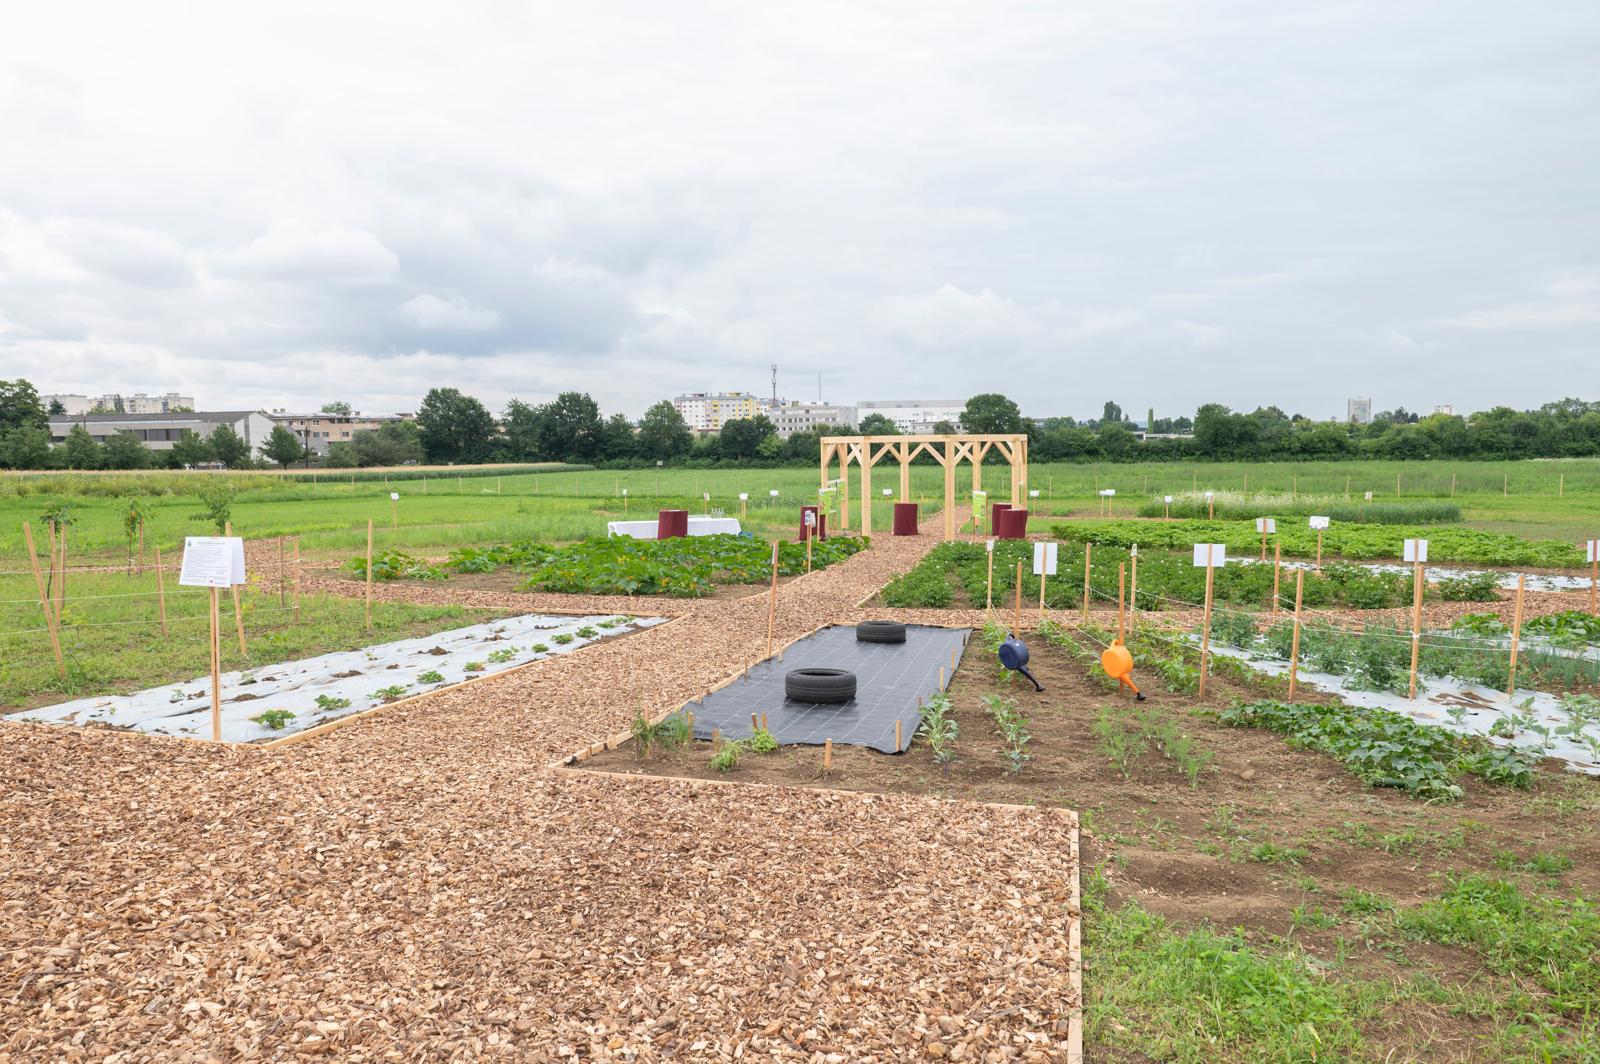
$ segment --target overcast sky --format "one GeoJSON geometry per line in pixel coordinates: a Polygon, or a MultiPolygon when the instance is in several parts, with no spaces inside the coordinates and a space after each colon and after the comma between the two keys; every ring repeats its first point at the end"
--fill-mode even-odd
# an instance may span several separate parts
{"type": "Polygon", "coordinates": [[[383,3],[165,4],[17,4],[0,35],[0,376],[28,376],[44,391],[181,391],[210,407],[305,407],[343,398],[366,410],[412,410],[429,386],[454,385],[499,407],[576,388],[629,415],[681,390],[766,390],[773,361],[785,396],[839,401],[1010,393],[1030,415],[1093,414],[1111,397],[1134,416],[1190,413],[1205,400],[1342,417],[1346,395],[1371,395],[1376,408],[1527,406],[1570,394],[1600,400],[1600,2],[1152,2],[835,4],[383,3]]]}

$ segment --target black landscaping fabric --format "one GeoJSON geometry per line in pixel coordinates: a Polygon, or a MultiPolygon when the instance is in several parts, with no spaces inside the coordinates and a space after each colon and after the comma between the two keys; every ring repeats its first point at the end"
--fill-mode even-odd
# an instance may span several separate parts
{"type": "Polygon", "coordinates": [[[822,745],[827,738],[839,745],[858,745],[893,754],[908,748],[920,721],[917,702],[940,690],[940,667],[946,688],[951,681],[952,660],[958,660],[971,630],[908,625],[905,644],[858,643],[853,626],[830,626],[789,646],[780,661],[768,659],[752,667],[747,675],[708,696],[702,704],[692,704],[695,739],[709,740],[715,728],[727,739],[747,739],[751,734],[751,713],[767,715],[768,728],[780,745],[822,745]],[[798,668],[833,668],[857,674],[857,698],[844,704],[792,703],[785,698],[784,675],[798,668]],[[897,750],[894,739],[895,720],[902,721],[901,744],[897,750]]]}

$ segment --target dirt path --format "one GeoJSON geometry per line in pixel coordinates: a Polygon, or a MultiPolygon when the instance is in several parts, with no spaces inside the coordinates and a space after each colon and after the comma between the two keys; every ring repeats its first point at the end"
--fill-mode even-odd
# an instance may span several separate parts
{"type": "MultiPolygon", "coordinates": [[[[335,1059],[726,1059],[738,1054],[797,1060],[922,1056],[967,1059],[1063,1059],[1072,1034],[1075,820],[1057,813],[899,796],[584,776],[547,769],[552,759],[624,727],[636,710],[661,711],[766,653],[766,602],[760,598],[706,602],[668,625],[469,688],[414,701],[323,737],[276,752],[17,724],[0,724],[0,1059],[284,1059],[317,1052],[335,1059]]],[[[881,538],[872,549],[782,588],[776,638],[781,643],[844,614],[935,542],[881,538]]]]}

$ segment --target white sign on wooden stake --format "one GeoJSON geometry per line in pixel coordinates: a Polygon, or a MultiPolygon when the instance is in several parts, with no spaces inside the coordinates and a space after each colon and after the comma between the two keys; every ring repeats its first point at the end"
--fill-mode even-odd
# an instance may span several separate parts
{"type": "Polygon", "coordinates": [[[749,497],[747,492],[741,492],[738,497],[740,501],[747,501],[749,497]]]}
{"type": "Polygon", "coordinates": [[[1030,489],[1029,494],[1030,498],[1038,498],[1040,495],[1040,491],[1037,489],[1030,489]]]}
{"type": "Polygon", "coordinates": [[[243,543],[242,537],[186,537],[179,579],[179,585],[214,588],[225,588],[246,583],[243,543]]]}
{"type": "Polygon", "coordinates": [[[988,539],[986,542],[986,551],[992,554],[995,548],[996,541],[993,539],[988,539]]]}
{"type": "Polygon", "coordinates": [[[398,492],[391,492],[390,495],[392,501],[396,502],[399,500],[400,496],[398,492]]]}
{"type": "Polygon", "coordinates": [[[1428,559],[1428,539],[1405,539],[1404,544],[1403,562],[1425,563],[1428,559]]]}
{"type": "Polygon", "coordinates": [[[809,527],[813,526],[817,523],[816,512],[812,510],[806,510],[804,513],[804,524],[809,527]]]}
{"type": "Polygon", "coordinates": [[[1050,576],[1057,575],[1057,543],[1038,542],[1034,547],[1033,575],[1050,576]]]}
{"type": "Polygon", "coordinates": [[[1171,504],[1174,500],[1174,496],[1170,495],[1164,495],[1164,502],[1167,504],[1171,504]]]}
{"type": "Polygon", "coordinates": [[[1309,518],[1309,527],[1314,530],[1327,530],[1330,526],[1330,518],[1326,516],[1318,516],[1314,515],[1309,518]]]}
{"type": "Polygon", "coordinates": [[[1600,557],[1600,540],[1588,540],[1586,546],[1586,561],[1593,563],[1600,557]]]}
{"type": "Polygon", "coordinates": [[[1256,518],[1256,529],[1258,533],[1271,534],[1275,534],[1276,530],[1275,518],[1256,518]]]}
{"type": "Polygon", "coordinates": [[[894,490],[889,488],[885,488],[881,490],[884,497],[892,496],[894,490]]]}
{"type": "Polygon", "coordinates": [[[1365,501],[1371,502],[1373,498],[1373,494],[1370,490],[1365,492],[1365,501]]]}
{"type": "Polygon", "coordinates": [[[1219,569],[1225,565],[1226,550],[1224,544],[1193,544],[1193,566],[1205,568],[1208,564],[1219,569]]]}
{"type": "Polygon", "coordinates": [[[775,498],[779,496],[779,490],[773,489],[769,491],[769,497],[775,498]]]}

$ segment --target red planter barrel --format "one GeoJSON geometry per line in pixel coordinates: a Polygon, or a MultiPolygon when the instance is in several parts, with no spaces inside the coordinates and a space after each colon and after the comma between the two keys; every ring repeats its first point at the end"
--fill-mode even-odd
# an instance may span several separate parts
{"type": "Polygon", "coordinates": [[[659,510],[658,515],[657,539],[684,537],[688,535],[688,522],[689,510],[659,510]]]}
{"type": "Polygon", "coordinates": [[[1016,509],[1008,507],[1000,516],[1000,526],[997,536],[1001,539],[1025,539],[1028,511],[1024,509],[1016,509]]]}
{"type": "Polygon", "coordinates": [[[918,534],[918,503],[895,503],[893,507],[893,526],[892,535],[897,536],[913,536],[918,534]]]}
{"type": "Polygon", "coordinates": [[[1001,534],[1001,518],[1003,513],[1011,509],[1011,504],[1003,503],[992,503],[988,532],[990,536],[999,538],[1001,534]]]}
{"type": "Polygon", "coordinates": [[[826,525],[826,513],[821,511],[818,506],[810,505],[801,506],[801,522],[796,542],[804,542],[806,538],[805,514],[809,512],[816,515],[816,522],[815,537],[818,541],[825,539],[827,534],[826,525]]]}

